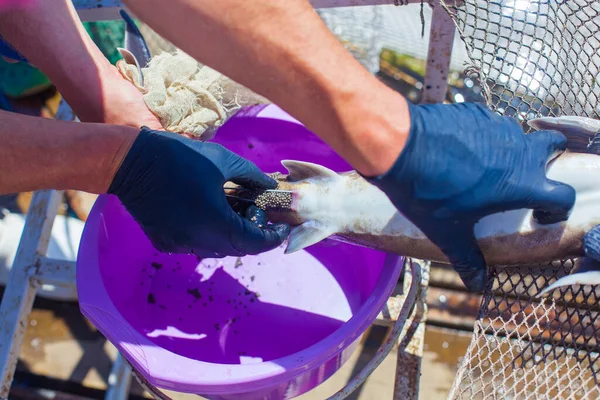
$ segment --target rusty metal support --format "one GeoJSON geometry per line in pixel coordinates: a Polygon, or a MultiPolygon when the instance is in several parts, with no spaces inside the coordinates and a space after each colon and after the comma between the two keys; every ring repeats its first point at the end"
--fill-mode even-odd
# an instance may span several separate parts
{"type": "Polygon", "coordinates": [[[73,287],[76,280],[76,262],[71,261],[47,258],[43,258],[39,262],[38,270],[35,278],[40,284],[48,284],[61,287],[73,287]]]}
{"type": "Polygon", "coordinates": [[[39,282],[35,277],[38,271],[40,257],[46,253],[50,238],[53,223],[59,207],[62,192],[52,191],[41,191],[34,193],[26,219],[20,243],[9,277],[6,289],[0,304],[0,375],[2,382],[0,389],[0,397],[7,398],[13,378],[27,323],[27,318],[32,308],[39,282]]]}
{"type": "MultiPolygon", "coordinates": [[[[413,311],[421,288],[421,265],[410,259],[406,259],[404,267],[409,266],[410,273],[413,278],[409,283],[404,296],[402,296],[402,304],[398,318],[386,340],[379,349],[376,354],[362,370],[348,382],[346,386],[327,399],[329,400],[340,400],[346,398],[366,381],[366,380],[383,361],[394,347],[402,333],[406,329],[408,318],[413,311]]],[[[394,261],[399,261],[397,256],[388,255],[386,258],[386,263],[390,263],[394,261]]]]}
{"type": "Polygon", "coordinates": [[[117,356],[113,364],[108,380],[108,388],[105,396],[105,400],[126,400],[129,398],[129,394],[132,378],[131,367],[121,354],[117,352],[117,356]]]}
{"type": "Polygon", "coordinates": [[[453,45],[456,29],[455,25],[447,11],[441,4],[437,3],[432,6],[433,10],[432,14],[429,45],[424,83],[423,88],[422,103],[441,103],[444,101],[448,87],[448,77],[453,45]]]}
{"type": "Polygon", "coordinates": [[[427,307],[426,298],[429,281],[430,261],[414,260],[412,262],[420,266],[421,276],[415,276],[412,270],[405,271],[405,292],[412,285],[417,285],[419,288],[415,301],[415,308],[410,320],[410,324],[406,324],[405,328],[406,330],[398,342],[398,348],[396,364],[396,373],[393,400],[417,399],[419,391],[421,373],[420,372],[422,360],[427,314],[427,307]]]}

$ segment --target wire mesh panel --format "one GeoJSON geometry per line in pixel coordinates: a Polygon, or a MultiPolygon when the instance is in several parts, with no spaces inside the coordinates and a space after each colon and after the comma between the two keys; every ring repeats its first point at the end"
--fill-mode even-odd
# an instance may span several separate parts
{"type": "Polygon", "coordinates": [[[488,104],[502,114],[514,115],[521,120],[528,119],[540,114],[561,115],[565,114],[591,116],[597,115],[599,107],[600,85],[598,81],[600,70],[600,2],[593,0],[506,0],[502,1],[460,0],[455,5],[446,0],[446,5],[453,16],[470,55],[473,71],[477,73],[486,90],[488,104]]]}
{"type": "MultiPolygon", "coordinates": [[[[390,5],[327,8],[317,10],[318,14],[327,26],[339,39],[356,59],[371,72],[375,73],[379,70],[380,58],[382,49],[390,49],[411,57],[423,60],[427,58],[432,10],[427,1],[422,4],[414,3],[400,6],[390,5]]],[[[451,69],[455,70],[462,69],[468,58],[464,44],[458,40],[454,42],[451,60],[451,69]]],[[[404,3],[398,0],[399,4],[404,3]]]]}
{"type": "MultiPolygon", "coordinates": [[[[450,397],[454,399],[494,398],[600,398],[599,380],[600,321],[597,317],[600,291],[588,286],[578,286],[554,291],[550,297],[541,300],[534,297],[545,287],[571,271],[576,260],[567,260],[562,262],[515,268],[490,268],[491,281],[485,292],[470,347],[461,365],[450,397]]],[[[600,2],[579,0],[525,0],[491,1],[466,0],[455,3],[445,2],[446,7],[453,17],[470,57],[469,70],[479,79],[487,104],[500,114],[512,116],[522,122],[541,115],[575,115],[596,117],[599,109],[600,35],[600,2]]]]}
{"type": "Polygon", "coordinates": [[[460,367],[450,398],[455,399],[499,398],[545,398],[594,399],[600,397],[598,348],[600,336],[600,322],[598,318],[600,289],[596,291],[585,285],[556,290],[550,297],[537,301],[533,297],[551,282],[570,272],[574,264],[569,261],[526,267],[494,268],[490,272],[493,279],[486,290],[475,327],[472,341],[460,367]]]}

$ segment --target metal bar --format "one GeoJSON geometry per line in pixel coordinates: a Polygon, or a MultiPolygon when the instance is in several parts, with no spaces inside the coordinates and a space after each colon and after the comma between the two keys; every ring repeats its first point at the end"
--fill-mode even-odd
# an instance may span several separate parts
{"type": "Polygon", "coordinates": [[[447,11],[440,4],[436,3],[432,7],[432,13],[429,44],[425,76],[424,81],[422,99],[422,103],[442,103],[446,96],[448,85],[448,76],[456,28],[454,23],[447,11]]]}
{"type": "MultiPolygon", "coordinates": [[[[363,6],[386,5],[404,5],[408,3],[420,3],[422,0],[310,0],[310,3],[316,8],[342,7],[363,6]]],[[[116,0],[74,0],[72,1],[77,10],[98,10],[114,8],[121,8],[125,7],[122,1],[116,0]]]]}
{"type": "Polygon", "coordinates": [[[34,193],[26,218],[20,242],[0,306],[0,375],[1,379],[0,396],[7,397],[10,389],[23,339],[28,315],[31,311],[38,284],[37,280],[30,279],[37,273],[39,256],[46,253],[50,239],[52,227],[61,199],[62,192],[52,191],[40,191],[34,193]]]}
{"type": "Polygon", "coordinates": [[[121,354],[117,352],[117,356],[113,364],[108,380],[108,388],[105,395],[105,400],[127,400],[129,396],[129,392],[132,378],[131,370],[129,365],[121,354]]]}
{"type": "Polygon", "coordinates": [[[39,282],[39,284],[48,284],[56,286],[72,287],[76,279],[76,262],[64,260],[47,258],[43,258],[38,262],[38,270],[35,277],[39,282]]]}
{"type": "MultiPolygon", "coordinates": [[[[406,258],[405,265],[409,265],[414,279],[411,284],[406,293],[400,314],[394,326],[387,339],[379,349],[376,354],[369,362],[347,385],[332,396],[327,400],[340,400],[346,398],[366,381],[366,380],[383,361],[396,344],[401,334],[405,328],[407,321],[416,303],[416,299],[420,290],[421,272],[421,268],[419,264],[414,262],[406,258]]],[[[397,256],[388,255],[387,258],[392,258],[397,256]]]]}
{"type": "Polygon", "coordinates": [[[392,296],[387,300],[386,304],[383,309],[378,315],[376,319],[372,324],[382,326],[387,326],[391,327],[397,320],[403,304],[404,300],[403,296],[392,296]]]}
{"type": "Polygon", "coordinates": [[[394,5],[398,6],[405,5],[411,3],[421,3],[421,0],[310,0],[310,2],[314,8],[323,8],[344,7],[365,6],[388,5],[394,5]]]}
{"type": "Polygon", "coordinates": [[[394,400],[414,399],[418,399],[421,366],[426,325],[427,307],[426,296],[429,280],[430,261],[412,260],[420,266],[421,278],[415,282],[415,277],[412,270],[405,272],[405,284],[408,290],[409,285],[415,284],[419,286],[419,291],[415,301],[416,305],[410,324],[406,326],[407,331],[399,342],[399,346],[397,354],[396,375],[394,390],[394,400]]]}

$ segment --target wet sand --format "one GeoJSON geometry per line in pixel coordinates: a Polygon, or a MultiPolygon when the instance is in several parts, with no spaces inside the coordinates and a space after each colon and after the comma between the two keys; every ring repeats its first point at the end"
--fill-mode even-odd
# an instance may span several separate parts
{"type": "MultiPolygon", "coordinates": [[[[29,320],[25,339],[22,348],[18,370],[48,377],[82,384],[87,387],[105,390],[111,365],[116,355],[116,350],[79,312],[77,303],[61,303],[38,299],[29,320]]],[[[466,351],[470,338],[470,334],[428,325],[425,337],[425,346],[422,364],[420,388],[420,399],[445,399],[452,385],[459,359],[466,351]]],[[[373,326],[364,334],[362,344],[347,363],[332,377],[323,384],[298,398],[304,400],[321,400],[331,395],[345,385],[349,378],[370,360],[387,333],[387,328],[373,326]]],[[[360,389],[348,398],[357,400],[378,399],[392,399],[396,366],[396,354],[394,350],[360,389]]],[[[198,396],[179,394],[168,392],[175,399],[199,399],[198,396]]],[[[136,383],[132,389],[133,394],[141,395],[142,391],[136,383]]]]}

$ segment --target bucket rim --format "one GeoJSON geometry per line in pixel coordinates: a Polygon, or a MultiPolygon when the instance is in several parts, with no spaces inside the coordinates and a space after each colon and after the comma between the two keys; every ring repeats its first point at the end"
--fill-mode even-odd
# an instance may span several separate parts
{"type": "MultiPolygon", "coordinates": [[[[89,319],[147,381],[157,388],[204,395],[214,395],[252,392],[283,384],[319,367],[339,355],[354,343],[373,322],[391,295],[403,269],[405,257],[400,257],[400,261],[392,266],[384,266],[370,294],[347,321],[333,332],[312,345],[294,353],[265,362],[248,364],[222,364],[200,361],[177,354],[159,346],[134,329],[117,309],[104,286],[96,283],[102,281],[99,270],[97,242],[100,230],[103,226],[103,212],[112,202],[121,203],[115,196],[104,194],[98,197],[84,227],[77,259],[77,284],[81,313],[89,319]],[[156,375],[157,371],[154,365],[168,363],[174,367],[168,374],[156,375]],[[132,344],[122,340],[123,336],[127,337],[132,344]],[[175,375],[179,381],[175,384],[172,379],[175,375]],[[202,371],[194,374],[189,370],[202,371]],[[97,306],[99,298],[102,308],[97,306]]],[[[239,113],[239,118],[252,118],[271,119],[279,123],[302,124],[274,105],[249,107],[239,113]]],[[[338,370],[341,365],[337,365],[334,372],[338,370]]],[[[315,386],[323,382],[319,380],[315,386]]]]}

